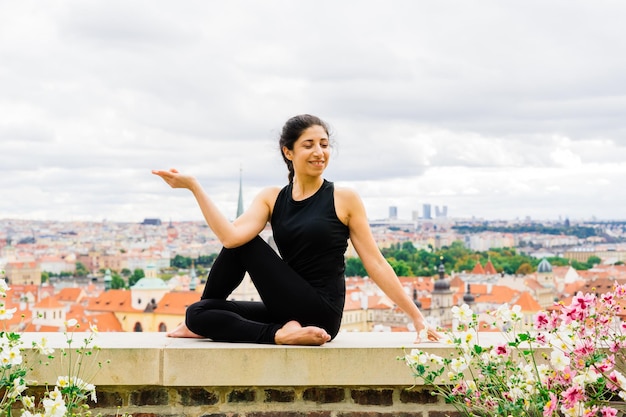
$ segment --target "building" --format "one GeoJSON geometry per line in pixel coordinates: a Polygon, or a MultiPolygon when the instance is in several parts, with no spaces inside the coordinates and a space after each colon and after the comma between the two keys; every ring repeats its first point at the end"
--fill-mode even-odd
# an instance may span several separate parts
{"type": "Polygon", "coordinates": [[[9,285],[41,285],[41,269],[39,264],[33,260],[26,261],[20,261],[8,262],[5,266],[5,275],[9,285]]]}
{"type": "Polygon", "coordinates": [[[423,214],[422,218],[425,219],[429,220],[432,219],[431,209],[431,205],[429,204],[423,204],[423,214]]]}

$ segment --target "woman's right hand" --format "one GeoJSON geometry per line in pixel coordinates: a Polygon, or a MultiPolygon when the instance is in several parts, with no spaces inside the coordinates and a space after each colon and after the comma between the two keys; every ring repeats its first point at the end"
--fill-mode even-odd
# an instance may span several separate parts
{"type": "Polygon", "coordinates": [[[152,173],[162,178],[170,187],[175,188],[181,188],[192,189],[197,183],[196,178],[190,175],[185,175],[180,173],[175,169],[173,168],[169,170],[152,170],[152,173]]]}

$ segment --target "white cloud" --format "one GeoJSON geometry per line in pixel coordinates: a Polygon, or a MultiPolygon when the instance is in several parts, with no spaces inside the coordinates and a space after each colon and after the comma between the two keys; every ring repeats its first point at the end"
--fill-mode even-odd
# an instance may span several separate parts
{"type": "Polygon", "coordinates": [[[379,0],[304,3],[274,0],[264,2],[142,1],[101,1],[55,0],[44,3],[26,0],[0,3],[0,209],[0,217],[131,220],[152,217],[180,219],[201,218],[188,193],[169,189],[149,173],[150,169],[176,167],[196,174],[227,214],[236,209],[239,169],[243,168],[245,202],[264,186],[283,183],[287,175],[275,142],[283,122],[292,115],[305,112],[321,115],[333,126],[338,144],[326,177],[359,190],[372,217],[385,217],[389,205],[398,205],[406,217],[425,202],[449,206],[449,214],[506,218],[569,215],[578,217],[623,218],[621,189],[626,143],[622,114],[626,101],[626,56],[618,53],[626,31],[621,21],[626,6],[618,2],[523,2],[399,1],[390,3],[379,0]]]}

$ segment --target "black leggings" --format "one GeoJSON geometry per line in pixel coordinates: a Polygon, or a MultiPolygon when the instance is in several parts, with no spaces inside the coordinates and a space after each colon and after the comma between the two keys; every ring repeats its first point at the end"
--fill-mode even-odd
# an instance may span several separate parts
{"type": "Polygon", "coordinates": [[[249,242],[239,247],[230,249],[223,248],[211,268],[201,300],[188,307],[186,314],[186,325],[192,332],[216,341],[261,343],[273,344],[276,331],[289,321],[296,320],[303,326],[312,325],[323,328],[334,338],[338,332],[342,316],[336,313],[317,291],[280,258],[277,253],[258,235],[249,242]],[[225,300],[241,282],[247,270],[262,300],[261,302],[243,301],[231,301],[225,300]]]}

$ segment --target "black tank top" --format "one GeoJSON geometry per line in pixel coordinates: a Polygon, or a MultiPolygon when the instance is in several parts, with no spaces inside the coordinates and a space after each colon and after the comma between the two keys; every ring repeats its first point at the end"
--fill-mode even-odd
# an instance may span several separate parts
{"type": "Polygon", "coordinates": [[[300,201],[292,200],[292,184],[287,185],[278,193],[271,219],[271,223],[274,239],[282,257],[292,268],[315,287],[324,298],[328,300],[335,311],[341,314],[345,300],[345,281],[344,277],[345,265],[344,255],[347,248],[347,241],[350,229],[337,218],[334,201],[334,184],[325,180],[322,187],[312,196],[300,201]]]}

